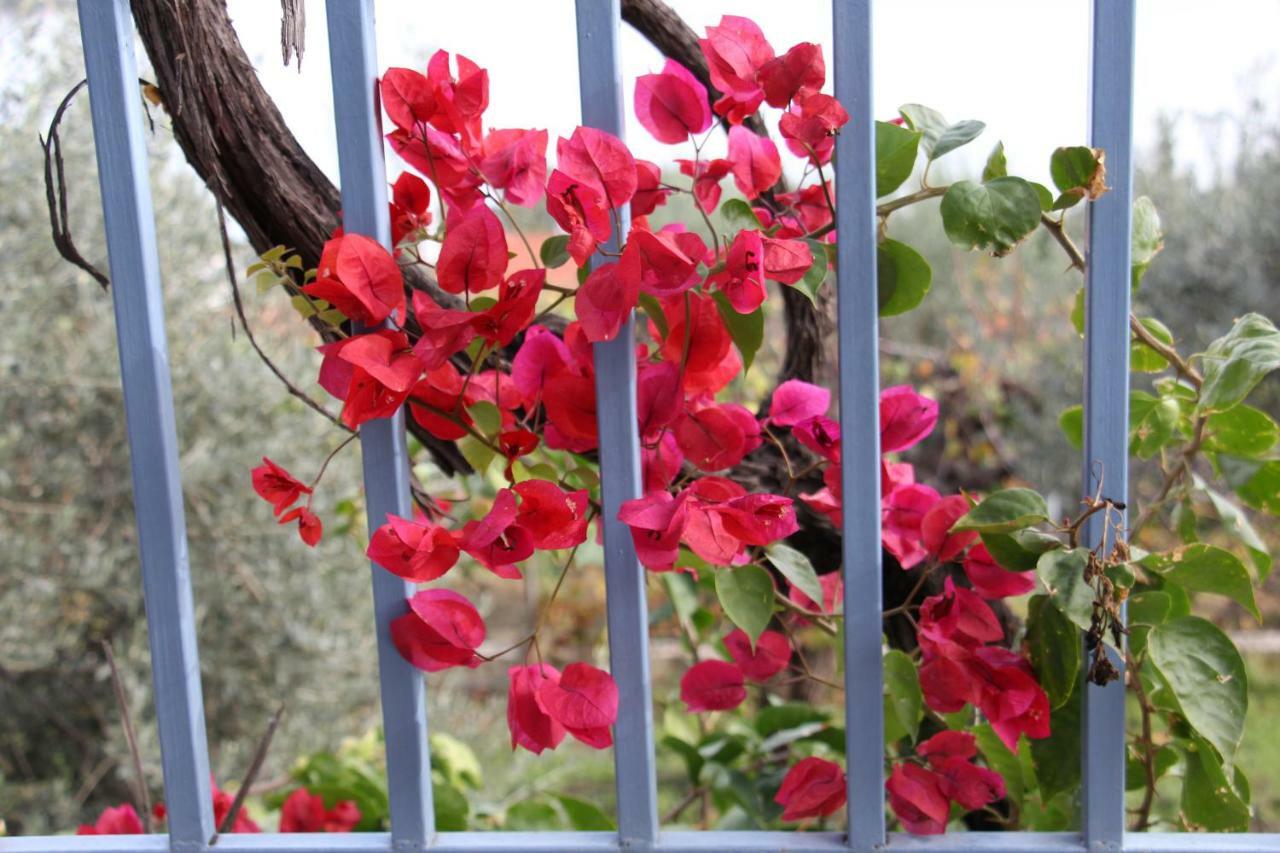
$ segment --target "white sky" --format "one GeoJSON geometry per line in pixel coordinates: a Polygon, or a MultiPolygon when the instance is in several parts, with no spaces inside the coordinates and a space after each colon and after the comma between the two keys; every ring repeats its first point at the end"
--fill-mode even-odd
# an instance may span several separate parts
{"type": "MultiPolygon", "coordinates": [[[[933,106],[952,119],[984,119],[989,129],[971,148],[950,156],[952,169],[978,168],[995,141],[1004,140],[1012,172],[1046,182],[1048,154],[1059,145],[1085,143],[1089,5],[1088,0],[881,0],[876,5],[875,109],[879,118],[892,117],[900,103],[916,101],[933,106]]],[[[1157,114],[1181,115],[1179,157],[1192,166],[1214,151],[1230,151],[1234,131],[1194,119],[1218,113],[1241,113],[1252,98],[1274,105],[1280,98],[1276,35],[1280,33],[1280,0],[1139,0],[1135,133],[1139,149],[1152,143],[1157,114]]],[[[485,127],[546,127],[554,137],[568,134],[579,120],[573,0],[459,0],[425,3],[420,0],[377,0],[379,65],[422,68],[437,47],[463,53],[490,71],[491,103],[485,127]]],[[[283,67],[279,56],[279,5],[265,0],[228,0],[237,29],[262,78],[305,147],[329,174],[337,174],[323,4],[310,0],[303,71],[283,67]]],[[[726,12],[754,18],[779,53],[798,41],[817,41],[831,56],[830,4],[824,0],[668,0],[699,33],[726,12]]],[[[659,69],[662,58],[637,33],[623,26],[624,89],[628,110],[636,76],[659,69]]],[[[687,146],[662,146],[634,125],[627,140],[637,155],[660,162],[689,155],[687,146]]]]}

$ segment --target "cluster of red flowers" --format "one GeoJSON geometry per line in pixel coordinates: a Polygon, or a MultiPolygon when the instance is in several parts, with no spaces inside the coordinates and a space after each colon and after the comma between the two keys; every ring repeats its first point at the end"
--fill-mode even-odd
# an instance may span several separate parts
{"type": "MultiPolygon", "coordinates": [[[[283,833],[304,832],[349,832],[360,822],[361,812],[355,803],[349,800],[339,801],[331,808],[326,808],[324,798],[303,787],[292,792],[283,803],[278,831],[283,833]]],[[[145,830],[139,815],[132,804],[125,803],[117,806],[105,808],[93,825],[86,824],[78,826],[77,835],[120,835],[143,834],[145,830]]],[[[235,799],[233,795],[218,788],[217,784],[211,780],[214,825],[219,828],[227,818],[235,799]]],[[[242,808],[237,813],[230,829],[234,833],[257,833],[262,831],[242,808]]],[[[168,813],[163,803],[157,803],[152,811],[155,821],[162,824],[168,813]]]]}
{"type": "Polygon", "coordinates": [[[992,770],[974,765],[971,760],[977,753],[975,737],[968,732],[944,731],[920,743],[916,748],[917,754],[927,761],[927,766],[907,761],[897,764],[886,784],[891,808],[908,831],[917,834],[939,834],[945,832],[952,800],[966,810],[976,810],[1005,797],[1005,785],[1002,777],[992,770]]]}
{"type": "MultiPolygon", "coordinates": [[[[744,368],[727,317],[758,312],[767,297],[766,281],[795,286],[814,265],[813,252],[835,239],[826,167],[848,113],[822,90],[827,77],[820,47],[802,42],[778,56],[753,21],[727,15],[700,41],[713,84],[725,95],[711,105],[704,84],[675,61],[637,81],[633,105],[641,125],[664,144],[693,142],[694,158],[677,161],[702,212],[715,211],[727,176],[753,205],[756,226],[707,240],[679,224],[653,229],[646,218],[672,195],[657,164],[635,158],[619,138],[586,126],[557,141],[555,166],[548,168],[546,130],[484,129],[489,74],[467,58],[437,51],[424,71],[392,67],[380,82],[392,148],[423,177],[405,172],[391,186],[392,253],[362,235],[334,233],[304,294],[333,306],[358,325],[321,349],[320,385],[343,403],[341,418],[351,429],[406,407],[418,425],[441,440],[475,439],[505,460],[506,481],[483,517],[450,527],[443,512],[387,520],[372,536],[367,554],[375,563],[412,583],[436,582],[465,554],[502,578],[519,578],[520,564],[539,550],[570,550],[586,540],[592,513],[589,491],[565,491],[560,480],[516,476],[516,461],[544,449],[588,453],[598,447],[593,343],[613,340],[642,300],[648,317],[646,342],[637,342],[637,402],[644,494],[621,508],[643,566],[658,573],[680,568],[682,548],[710,566],[742,566],[799,529],[791,494],[752,493],[724,475],[783,428],[814,455],[825,486],[798,498],[839,525],[842,504],[839,424],[829,418],[830,392],[795,379],[776,388],[765,417],[716,398],[744,368]],[[564,231],[563,250],[581,268],[577,282],[554,282],[529,249],[533,269],[510,272],[507,236],[495,209],[541,203],[564,231]],[[762,199],[783,173],[777,145],[742,125],[766,103],[783,111],[777,127],[788,149],[817,173],[819,183],[762,199]],[[544,291],[574,298],[575,319],[558,336],[535,322],[544,291]],[[443,292],[464,297],[449,303],[421,290],[405,297],[401,263],[428,265],[443,292]],[[723,158],[702,156],[716,114],[730,124],[723,158]],[[518,342],[508,367],[488,356],[518,342]],[[422,241],[439,244],[434,259],[419,248],[422,241]],[[433,194],[433,183],[443,222],[430,214],[433,194]],[[629,233],[618,210],[630,206],[629,233]]],[[[1006,738],[1044,731],[1043,696],[1021,657],[995,646],[983,598],[1026,592],[1031,579],[1001,569],[972,534],[949,532],[969,502],[916,483],[909,463],[883,461],[884,544],[905,569],[960,560],[974,590],[954,588],[926,602],[919,621],[930,705],[942,711],[973,702],[1006,738]]],[[[558,669],[540,660],[509,669],[508,720],[513,748],[554,749],[568,734],[598,749],[610,745],[618,691],[610,675],[584,662],[558,669]]],[[[415,593],[390,630],[403,657],[427,672],[484,662],[485,623],[473,604],[455,591],[428,589],[415,593]]],[[[724,638],[730,660],[704,660],[684,674],[680,695],[692,711],[725,710],[743,702],[746,681],[764,682],[788,667],[792,651],[787,636],[767,630],[754,643],[740,629],[724,638]]],[[[811,757],[793,767],[777,796],[787,821],[828,814],[844,803],[844,773],[834,763],[811,757]]],[[[933,430],[937,405],[905,386],[881,394],[881,448],[886,455],[909,448],[933,430]]],[[[307,506],[284,511],[312,489],[266,459],[254,473],[254,487],[284,521],[296,520],[308,545],[319,539],[320,524],[307,506]]],[[[838,573],[821,575],[821,603],[792,586],[786,597],[810,616],[836,612],[844,594],[838,573]]],[[[946,795],[963,804],[976,798],[962,785],[946,795]]],[[[934,769],[948,779],[961,772],[949,765],[934,769]]],[[[935,773],[912,764],[901,774],[935,773]]]]}

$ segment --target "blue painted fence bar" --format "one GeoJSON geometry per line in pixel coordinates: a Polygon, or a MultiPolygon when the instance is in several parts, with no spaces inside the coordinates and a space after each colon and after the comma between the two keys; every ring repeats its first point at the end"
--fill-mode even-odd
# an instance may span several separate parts
{"type": "Polygon", "coordinates": [[[839,411],[842,433],[843,553],[845,624],[846,746],[848,791],[849,847],[866,851],[883,844],[885,838],[882,635],[882,569],[880,480],[876,174],[872,77],[872,0],[851,0],[833,3],[834,91],[851,118],[836,140],[836,205],[840,252],[837,268],[839,342],[839,411]]]}
{"type": "Polygon", "coordinates": [[[155,229],[134,48],[134,24],[126,0],[80,0],[79,11],[103,207],[123,388],[140,559],[170,835],[175,845],[204,844],[213,833],[207,745],[174,412],[155,229]]]}
{"type": "MultiPolygon", "coordinates": [[[[1093,0],[1090,114],[1091,144],[1105,151],[1109,191],[1090,206],[1088,214],[1084,409],[1083,491],[1090,494],[1100,487],[1104,496],[1123,503],[1127,498],[1132,188],[1132,119],[1136,0],[1093,0]]],[[[1089,684],[1085,693],[1083,731],[1083,831],[1090,850],[1120,850],[1124,843],[1126,754],[1124,664],[1114,659],[1123,676],[1104,687],[1089,684]]],[[[1094,547],[1105,533],[1102,514],[1091,517],[1085,532],[1085,545],[1094,547]]]]}
{"type": "MultiPolygon", "coordinates": [[[[875,177],[871,0],[834,0],[834,88],[852,119],[837,141],[837,225],[842,241],[837,277],[843,446],[846,703],[849,832],[659,832],[644,572],[637,562],[628,530],[615,519],[619,504],[641,493],[640,452],[636,429],[634,315],[614,342],[595,345],[610,656],[622,699],[615,734],[618,832],[434,833],[423,679],[390,644],[388,623],[403,611],[411,586],[374,567],[373,578],[391,813],[391,833],[311,835],[230,835],[216,838],[216,849],[232,853],[543,853],[644,850],[672,853],[877,851],[1126,851],[1156,853],[1238,853],[1280,849],[1278,834],[1204,835],[1124,832],[1124,692],[1120,683],[1086,690],[1082,830],[1068,833],[962,833],[924,838],[885,832],[882,681],[875,177]]],[[[128,0],[80,0],[80,16],[110,256],[170,835],[0,838],[0,853],[199,853],[213,849],[207,750],[159,275],[128,0]]],[[[1093,0],[1091,144],[1105,150],[1110,191],[1093,205],[1089,214],[1084,459],[1086,490],[1103,474],[1103,495],[1121,502],[1126,496],[1134,0],[1093,0]]],[[[345,228],[390,242],[377,90],[373,0],[327,0],[327,10],[345,228]]],[[[623,92],[619,62],[619,0],[576,0],[583,123],[623,137],[623,92]]],[[[411,514],[402,413],[361,428],[369,526],[376,529],[388,513],[411,514]]],[[[623,241],[628,218],[624,209],[610,249],[623,241]]],[[[1087,542],[1096,543],[1103,529],[1091,526],[1087,542]]]]}
{"type": "MultiPolygon", "coordinates": [[[[326,0],[326,8],[342,196],[344,230],[369,235],[390,248],[390,230],[377,84],[378,67],[375,43],[374,0],[326,0]]],[[[427,740],[427,708],[422,673],[405,661],[391,642],[390,622],[407,611],[406,598],[415,587],[375,565],[371,565],[382,709],[387,765],[392,840],[397,850],[420,850],[434,835],[434,816],[427,740]]],[[[388,514],[412,518],[408,456],[405,441],[403,409],[392,417],[368,422],[359,429],[369,532],[385,523],[388,514]]]]}
{"type": "MultiPolygon", "coordinates": [[[[614,340],[593,345],[595,372],[610,665],[620,693],[619,711],[614,733],[615,776],[619,843],[631,849],[648,849],[657,837],[658,825],[645,569],[638,562],[629,528],[616,518],[622,502],[641,496],[642,486],[636,396],[635,316],[633,311],[614,340]]],[[[619,47],[620,12],[618,0],[576,0],[576,14],[582,124],[625,138],[619,47]]],[[[616,252],[625,239],[625,233],[616,233],[607,248],[616,252]]],[[[628,211],[620,210],[620,228],[628,228],[628,211]]]]}

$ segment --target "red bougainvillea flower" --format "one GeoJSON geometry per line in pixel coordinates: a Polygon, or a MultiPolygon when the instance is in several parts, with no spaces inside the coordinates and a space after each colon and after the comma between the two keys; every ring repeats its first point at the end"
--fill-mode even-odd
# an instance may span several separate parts
{"type": "Polygon", "coordinates": [[[800,444],[831,462],[839,464],[843,455],[840,442],[841,432],[839,423],[823,415],[817,415],[797,422],[792,428],[792,434],[800,444]]]}
{"type": "Polygon", "coordinates": [[[637,188],[636,164],[634,158],[622,140],[606,132],[590,127],[577,127],[569,139],[559,138],[557,145],[557,169],[575,181],[595,189],[605,201],[607,208],[619,208],[631,199],[637,188]]]}
{"type": "Polygon", "coordinates": [[[653,162],[636,158],[637,188],[631,202],[631,213],[633,218],[644,217],[651,213],[659,206],[664,205],[672,191],[663,187],[660,167],[653,162]]]}
{"type": "Polygon", "coordinates": [[[822,184],[812,184],[792,193],[779,194],[777,198],[781,203],[787,205],[793,216],[782,218],[777,236],[782,237],[799,237],[832,224],[832,215],[830,206],[826,202],[826,192],[835,192],[832,183],[828,180],[825,193],[822,184]]]}
{"type": "Polygon", "coordinates": [[[680,695],[690,712],[700,712],[728,710],[738,707],[745,699],[744,674],[741,668],[735,664],[720,660],[706,660],[693,665],[682,677],[680,695]]]}
{"type": "Polygon", "coordinates": [[[476,336],[476,314],[470,311],[446,309],[439,306],[430,295],[423,291],[415,291],[412,295],[413,312],[421,329],[421,335],[412,350],[426,370],[433,370],[445,365],[453,355],[465,349],[476,336]]]}
{"type": "Polygon", "coordinates": [[[772,107],[785,108],[794,98],[802,98],[819,91],[825,82],[825,64],[821,48],[816,44],[804,42],[792,47],[783,55],[767,62],[759,68],[757,78],[763,90],[766,102],[772,107]]]}
{"type": "Polygon", "coordinates": [[[764,239],[764,259],[765,277],[786,285],[791,285],[801,280],[813,265],[813,257],[809,245],[802,240],[768,238],[764,239]]]}
{"type": "Polygon", "coordinates": [[[811,599],[797,587],[793,586],[788,590],[788,599],[798,606],[812,612],[823,613],[836,613],[843,604],[843,594],[844,588],[843,579],[838,571],[819,575],[819,581],[823,591],[823,601],[820,605],[811,599]]]}
{"type": "Polygon", "coordinates": [[[390,206],[392,237],[392,247],[398,246],[405,237],[431,224],[432,218],[429,208],[431,200],[430,188],[422,179],[408,172],[403,172],[392,186],[392,199],[390,206]]]}
{"type": "Polygon", "coordinates": [[[724,531],[747,545],[766,546],[789,536],[799,529],[792,498],[764,493],[746,495],[728,501],[718,512],[724,531]]]}
{"type": "Polygon", "coordinates": [[[944,594],[927,597],[921,605],[919,616],[919,635],[923,644],[934,643],[954,643],[967,648],[975,648],[986,643],[1003,639],[1004,633],[998,618],[982,598],[973,591],[956,586],[949,576],[944,583],[944,594]]]}
{"type": "Polygon", "coordinates": [[[677,159],[676,162],[681,173],[693,178],[693,192],[696,204],[705,212],[710,214],[717,208],[722,194],[721,180],[730,174],[734,164],[729,160],[721,158],[708,160],[697,160],[677,159]]]}
{"type": "Polygon", "coordinates": [[[764,278],[764,248],[760,232],[756,230],[741,230],[735,237],[726,254],[724,269],[710,276],[707,282],[723,292],[738,313],[748,314],[756,310],[765,300],[767,295],[764,278]]]}
{"type": "Polygon", "coordinates": [[[792,426],[819,416],[824,416],[830,406],[831,396],[830,391],[823,387],[797,379],[792,379],[784,382],[775,389],[771,401],[768,420],[771,424],[782,426],[792,426]]]}
{"type": "Polygon", "coordinates": [[[598,440],[595,384],[593,375],[577,373],[569,369],[562,369],[550,376],[544,387],[543,400],[548,422],[544,437],[547,446],[556,449],[567,449],[578,452],[595,448],[598,440]]]}
{"type": "Polygon", "coordinates": [[[1000,774],[990,769],[979,767],[963,759],[954,758],[944,761],[937,769],[937,773],[940,778],[942,792],[963,807],[970,810],[980,809],[987,805],[1003,798],[1006,792],[1004,780],[1000,774]]]}
{"type": "Polygon", "coordinates": [[[680,391],[679,372],[677,365],[662,363],[644,363],[639,367],[637,381],[637,418],[640,437],[646,441],[653,441],[666,434],[667,428],[671,426],[680,415],[683,401],[680,391]]]}
{"type": "Polygon", "coordinates": [[[518,514],[516,495],[511,489],[504,489],[499,491],[490,510],[482,519],[469,521],[464,527],[458,540],[462,549],[501,578],[515,579],[521,577],[520,570],[514,565],[530,557],[534,550],[534,536],[528,529],[516,522],[518,514]]]}
{"type": "Polygon", "coordinates": [[[392,641],[402,656],[414,666],[427,672],[433,672],[457,666],[477,667],[481,661],[474,651],[483,643],[486,633],[485,624],[472,603],[462,595],[447,589],[431,589],[418,592],[408,599],[410,611],[392,621],[390,629],[392,641]]]}
{"type": "Polygon", "coordinates": [[[933,505],[922,518],[920,527],[923,547],[940,562],[949,562],[955,559],[964,549],[977,540],[977,533],[972,531],[950,532],[952,526],[970,510],[969,500],[962,495],[952,495],[943,498],[933,505]]]}
{"type": "Polygon", "coordinates": [[[718,471],[734,467],[760,443],[758,423],[748,410],[738,404],[711,404],[687,413],[678,423],[675,432],[678,447],[689,462],[704,471],[718,471]]]}
{"type": "Polygon", "coordinates": [[[910,569],[925,559],[929,553],[923,544],[921,526],[924,516],[940,499],[938,492],[930,487],[922,484],[910,484],[894,491],[884,501],[882,512],[882,539],[884,548],[894,555],[903,569],[910,569]]]}
{"type": "Polygon", "coordinates": [[[620,276],[620,264],[615,261],[595,267],[577,291],[574,304],[576,315],[588,340],[596,343],[614,339],[638,302],[639,292],[639,276],[620,276]]]}
{"type": "Polygon", "coordinates": [[[779,124],[779,131],[786,141],[789,149],[798,156],[807,156],[814,164],[823,165],[829,162],[834,149],[834,138],[840,127],[848,122],[849,116],[840,103],[832,96],[815,93],[806,96],[784,113],[779,124]]]}
{"type": "Polygon", "coordinates": [[[965,574],[974,590],[984,598],[995,599],[1023,595],[1033,590],[1036,585],[1036,574],[1034,570],[1022,572],[1009,571],[998,565],[984,544],[978,543],[969,549],[962,563],[965,574]]]}
{"type": "Polygon", "coordinates": [[[606,197],[598,190],[556,169],[551,174],[546,189],[546,208],[549,214],[570,237],[567,247],[570,255],[578,266],[583,266],[598,244],[607,241],[613,233],[606,197]]]}
{"type": "Polygon", "coordinates": [[[381,102],[388,116],[399,129],[411,133],[432,120],[437,110],[435,94],[427,77],[415,70],[393,66],[385,71],[380,82],[381,102]]]}
{"type": "Polygon", "coordinates": [[[534,206],[542,197],[547,177],[546,153],[548,134],[546,130],[503,129],[490,131],[483,140],[483,156],[479,168],[485,179],[491,186],[504,190],[505,201],[524,206],[534,206]]]}
{"type": "Polygon", "coordinates": [[[677,241],[677,235],[667,232],[633,231],[623,251],[617,275],[627,283],[627,292],[634,290],[660,297],[674,296],[690,289],[701,282],[697,269],[697,260],[686,255],[677,241]]]}
{"type": "Polygon", "coordinates": [[[930,433],[936,424],[938,416],[938,406],[936,402],[915,392],[910,386],[902,385],[884,389],[880,396],[880,434],[881,452],[886,453],[904,450],[916,444],[930,433]]]}
{"type": "Polygon", "coordinates": [[[345,234],[326,242],[317,270],[317,280],[301,288],[307,295],[330,302],[349,318],[370,325],[376,325],[392,315],[403,317],[406,304],[402,273],[392,255],[377,241],[360,234],[345,234]]]}
{"type": "Polygon", "coordinates": [[[728,158],[731,163],[735,184],[747,199],[753,199],[773,186],[781,176],[782,167],[776,145],[766,137],[760,136],[740,125],[734,125],[728,133],[728,158]]]}
{"type": "Polygon", "coordinates": [[[847,782],[845,772],[834,762],[815,757],[808,757],[800,761],[788,771],[774,799],[785,808],[781,817],[783,821],[796,821],[830,815],[845,805],[847,793],[847,782]]]}
{"type": "Polygon", "coordinates": [[[675,498],[664,490],[651,491],[641,498],[625,501],[619,509],[618,518],[630,527],[638,559],[648,569],[654,571],[666,571],[672,568],[678,555],[679,543],[687,522],[687,508],[685,500],[675,498]]]}
{"type": "Polygon", "coordinates": [[[443,440],[456,440],[467,434],[467,426],[471,424],[471,419],[465,408],[464,390],[468,387],[463,377],[451,363],[445,362],[436,368],[428,371],[413,388],[409,411],[413,418],[433,435],[443,440]]]}
{"type": "Polygon", "coordinates": [[[516,484],[511,488],[522,498],[515,521],[532,536],[533,546],[538,549],[563,549],[575,547],[586,540],[589,499],[587,489],[567,493],[551,480],[529,479],[516,484]]]}
{"type": "Polygon", "coordinates": [[[1046,738],[1051,734],[1048,698],[1027,661],[1015,653],[1001,647],[988,646],[977,649],[973,654],[974,664],[971,669],[981,686],[977,704],[1005,745],[1012,751],[1016,750],[1019,736],[1023,734],[1032,739],[1046,738]]]}
{"type": "Polygon", "coordinates": [[[704,132],[711,126],[712,116],[705,87],[683,66],[676,61],[668,59],[661,73],[644,75],[637,79],[634,100],[634,108],[637,119],[658,141],[669,144],[677,144],[686,141],[690,135],[704,132]]]}
{"type": "Polygon", "coordinates": [[[651,324],[655,338],[661,339],[660,357],[670,363],[683,366],[683,389],[686,395],[692,396],[700,393],[715,394],[726,386],[742,369],[742,362],[713,298],[700,293],[689,292],[689,317],[686,323],[684,298],[666,299],[661,304],[667,325],[667,332],[664,336],[651,324]],[[685,337],[690,339],[686,359],[685,337]]]}
{"type": "Polygon", "coordinates": [[[386,136],[394,151],[419,173],[430,177],[451,208],[467,210],[484,199],[480,191],[483,179],[473,167],[471,158],[463,150],[457,138],[428,126],[412,134],[399,128],[386,136]]]}
{"type": "Polygon", "coordinates": [[[535,696],[538,707],[548,716],[581,742],[598,749],[606,748],[612,744],[611,727],[616,720],[619,700],[618,688],[610,674],[586,663],[578,662],[566,666],[558,680],[545,679],[538,685],[535,696]]]}
{"type": "Polygon", "coordinates": [[[513,752],[518,745],[538,755],[547,749],[555,749],[563,740],[566,734],[564,726],[545,712],[536,699],[537,692],[543,684],[552,683],[559,684],[560,672],[550,665],[545,663],[527,666],[513,666],[508,669],[509,691],[508,695],[507,718],[513,752]]]}
{"type": "Polygon", "coordinates": [[[916,745],[916,753],[929,761],[930,765],[937,768],[950,759],[956,758],[964,760],[974,757],[977,753],[976,738],[971,732],[945,730],[916,745]]]}
{"type": "Polygon", "coordinates": [[[450,215],[447,229],[437,263],[436,272],[441,289],[450,293],[478,293],[496,286],[502,281],[509,260],[507,245],[501,223],[486,205],[479,204],[464,212],[455,212],[450,215]]]}
{"type": "Polygon", "coordinates": [[[748,116],[756,112],[765,95],[757,79],[757,72],[774,57],[774,52],[758,26],[752,21],[744,17],[724,15],[718,26],[707,27],[706,38],[699,41],[706,60],[712,84],[725,95],[714,104],[715,112],[736,125],[748,116]]]}
{"type": "Polygon", "coordinates": [[[430,522],[417,522],[387,514],[388,522],[377,529],[372,536],[366,552],[371,561],[394,574],[414,583],[425,583],[443,576],[456,564],[460,551],[455,536],[451,531],[430,522]]]}
{"type": "Polygon", "coordinates": [[[342,800],[335,803],[332,809],[326,809],[323,795],[312,793],[303,787],[291,792],[282,805],[279,831],[283,833],[298,832],[351,832],[361,819],[361,812],[353,800],[342,800]]]}
{"type": "Polygon", "coordinates": [[[312,489],[295,478],[285,469],[264,456],[262,465],[254,468],[251,473],[254,491],[265,500],[273,505],[274,512],[278,516],[304,494],[312,494],[312,489]]]}
{"type": "Polygon", "coordinates": [[[572,360],[569,350],[560,338],[542,326],[532,326],[527,330],[523,343],[513,359],[510,374],[512,381],[522,398],[522,404],[527,408],[534,408],[540,403],[544,386],[551,375],[565,368],[572,360]]]}
{"type": "MultiPolygon", "coordinates": [[[[211,797],[214,816],[214,826],[220,826],[224,823],[232,808],[235,798],[231,793],[221,790],[218,786],[215,779],[211,773],[210,778],[211,797]]],[[[237,812],[230,831],[234,833],[257,833],[262,831],[259,827],[247,814],[245,810],[241,809],[237,812]]],[[[163,802],[157,802],[152,809],[153,818],[158,822],[163,822],[167,816],[167,808],[163,802]]]]}
{"type": "Polygon", "coordinates": [[[684,459],[673,434],[668,431],[662,431],[655,444],[642,444],[641,450],[642,460],[643,488],[646,492],[670,487],[682,469],[684,459]]]}
{"type": "Polygon", "coordinates": [[[498,301],[487,309],[476,314],[472,322],[477,334],[498,347],[507,346],[533,320],[546,277],[546,269],[530,269],[516,272],[501,283],[498,301]]]}
{"type": "Polygon", "coordinates": [[[121,835],[144,834],[144,828],[138,815],[132,804],[125,803],[117,806],[105,808],[93,824],[81,824],[77,829],[76,835],[121,835]]]}
{"type": "Polygon", "coordinates": [[[457,76],[452,75],[449,52],[438,50],[428,62],[428,78],[434,93],[437,109],[430,122],[442,132],[459,134],[468,148],[478,147],[481,130],[481,117],[488,104],[488,72],[460,54],[456,58],[457,76]]]}
{"type": "Polygon", "coordinates": [[[944,833],[950,810],[948,798],[943,792],[941,778],[934,772],[913,763],[900,763],[895,766],[886,784],[889,795],[890,807],[908,831],[917,835],[939,834],[944,833]]]}
{"type": "Polygon", "coordinates": [[[307,507],[301,506],[288,511],[278,519],[278,523],[283,525],[297,520],[299,537],[310,547],[315,547],[322,537],[323,528],[321,520],[307,507]]]}
{"type": "Polygon", "coordinates": [[[740,629],[736,629],[724,638],[725,647],[747,680],[763,683],[786,668],[791,657],[791,646],[785,635],[777,631],[767,630],[761,634],[753,649],[748,635],[740,629]]]}
{"type": "Polygon", "coordinates": [[[422,369],[422,365],[409,349],[408,339],[403,332],[387,329],[379,329],[366,334],[356,335],[318,348],[324,357],[318,382],[333,396],[344,401],[342,416],[343,423],[353,429],[370,420],[392,415],[408,396],[422,369]]]}

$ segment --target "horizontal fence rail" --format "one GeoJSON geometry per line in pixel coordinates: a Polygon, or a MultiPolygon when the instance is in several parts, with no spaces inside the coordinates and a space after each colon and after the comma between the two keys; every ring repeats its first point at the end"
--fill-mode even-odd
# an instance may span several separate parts
{"type": "MultiPolygon", "coordinates": [[[[390,833],[213,836],[206,740],[154,225],[134,61],[133,26],[127,0],[80,0],[79,7],[111,266],[168,817],[169,835],[0,838],[0,853],[153,853],[218,849],[232,853],[486,853],[648,850],[670,853],[876,851],[1125,851],[1223,853],[1280,849],[1280,834],[1204,835],[1124,832],[1125,696],[1121,683],[1086,690],[1082,831],[1066,833],[963,833],[925,838],[885,832],[881,627],[879,395],[871,0],[833,1],[834,86],[852,120],[837,140],[836,185],[841,256],[837,272],[841,419],[843,426],[844,551],[846,634],[848,832],[662,832],[658,820],[644,569],[637,562],[630,534],[615,518],[619,504],[640,494],[640,451],[636,425],[634,315],[613,342],[595,345],[610,657],[622,699],[614,737],[618,832],[435,832],[423,678],[390,644],[389,622],[403,611],[411,585],[374,568],[373,584],[391,813],[390,833]]],[[[1092,145],[1106,150],[1111,192],[1093,204],[1089,217],[1086,303],[1084,483],[1121,502],[1127,491],[1128,352],[1135,0],[1093,0],[1090,107],[1092,145]]],[[[328,0],[326,5],[345,228],[389,244],[385,172],[376,85],[373,0],[328,0]]],[[[624,137],[623,92],[619,59],[619,0],[575,0],[583,123],[624,137]]],[[[370,530],[389,514],[411,514],[403,413],[360,428],[370,530]]],[[[613,249],[624,241],[627,212],[623,211],[613,249]]],[[[1104,531],[1091,525],[1090,546],[1104,531]]]]}

